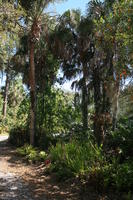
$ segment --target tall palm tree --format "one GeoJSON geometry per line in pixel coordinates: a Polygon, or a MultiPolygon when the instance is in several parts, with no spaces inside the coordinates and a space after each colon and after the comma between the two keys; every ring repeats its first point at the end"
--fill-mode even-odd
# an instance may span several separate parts
{"type": "Polygon", "coordinates": [[[92,21],[87,18],[87,19],[81,17],[80,13],[78,10],[68,11],[67,11],[63,14],[59,23],[56,28],[56,32],[53,36],[53,44],[52,46],[54,53],[61,62],[62,63],[61,65],[64,72],[64,77],[68,79],[68,80],[76,78],[77,80],[73,82],[72,86],[77,85],[77,86],[82,92],[82,114],[83,132],[86,133],[88,129],[88,103],[89,95],[88,97],[89,69],[89,62],[90,60],[93,56],[93,50],[91,42],[92,21]],[[77,76],[79,76],[79,80],[78,81],[77,76]]]}
{"type": "Polygon", "coordinates": [[[53,0],[19,0],[19,1],[21,5],[24,9],[26,13],[26,21],[29,20],[30,22],[29,41],[29,59],[30,63],[29,78],[31,103],[30,116],[30,144],[33,145],[34,145],[35,132],[36,119],[36,89],[35,70],[35,57],[34,59],[35,47],[38,40],[39,42],[41,30],[41,20],[44,9],[51,3],[55,1],[53,0]]]}
{"type": "Polygon", "coordinates": [[[94,98],[95,111],[94,124],[94,133],[96,137],[98,144],[104,143],[105,136],[111,125],[114,129],[116,122],[118,106],[119,89],[120,85],[119,79],[120,78],[116,79],[118,71],[114,65],[114,57],[118,57],[118,48],[116,52],[117,44],[114,39],[117,30],[117,26],[114,22],[110,23],[111,19],[109,20],[110,12],[112,12],[114,0],[111,1],[109,0],[102,1],[98,0],[92,0],[89,4],[88,12],[88,16],[96,22],[94,26],[94,35],[95,53],[94,58],[92,62],[93,80],[94,98]],[[101,20],[104,21],[101,27],[101,20]],[[111,27],[111,29],[108,28],[109,24],[111,27]],[[113,37],[113,42],[110,38],[113,37]],[[110,37],[108,40],[108,34],[110,37]],[[117,56],[116,54],[117,51],[117,56]]]}

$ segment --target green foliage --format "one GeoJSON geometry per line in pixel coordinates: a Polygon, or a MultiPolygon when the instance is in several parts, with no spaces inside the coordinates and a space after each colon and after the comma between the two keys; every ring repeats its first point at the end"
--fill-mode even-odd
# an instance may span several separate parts
{"type": "Polygon", "coordinates": [[[91,171],[91,168],[95,166],[96,167],[100,166],[103,161],[103,158],[101,149],[97,147],[97,146],[90,142],[81,144],[75,141],[71,141],[70,143],[57,143],[55,147],[52,146],[50,149],[50,153],[52,164],[52,166],[51,166],[54,171],[56,171],[57,175],[61,178],[62,175],[64,177],[69,176],[73,176],[87,173],[87,172],[91,171]]]}
{"type": "Polygon", "coordinates": [[[52,140],[58,138],[57,136],[62,137],[64,136],[62,135],[68,135],[69,132],[72,132],[73,126],[73,124],[80,121],[80,115],[74,107],[74,96],[73,94],[65,93],[62,91],[58,89],[51,88],[47,88],[43,96],[38,96],[38,106],[37,125],[37,136],[39,143],[43,148],[43,146],[47,147],[47,141],[50,140],[52,144],[52,140]]]}
{"type": "Polygon", "coordinates": [[[23,156],[25,156],[31,153],[32,149],[33,150],[35,149],[30,145],[25,144],[23,147],[17,148],[17,153],[23,156]]]}
{"type": "Polygon", "coordinates": [[[83,175],[88,177],[89,182],[95,186],[95,187],[100,188],[103,190],[111,187],[115,189],[116,190],[128,192],[132,190],[133,188],[133,160],[129,160],[129,156],[126,155],[126,157],[123,161],[122,163],[118,156],[119,155],[110,155],[110,158],[106,157],[101,148],[98,148],[97,146],[90,142],[86,143],[82,143],[82,144],[76,141],[72,141],[68,143],[57,143],[55,147],[53,145],[50,149],[50,155],[52,164],[50,166],[52,171],[56,172],[57,175],[59,179],[65,178],[69,178],[73,176],[78,176],[83,175]]]}
{"type": "Polygon", "coordinates": [[[133,133],[132,135],[133,127],[133,119],[130,119],[124,118],[119,120],[118,126],[115,132],[113,132],[109,139],[109,142],[108,147],[112,148],[116,153],[116,154],[120,156],[121,159],[132,159],[133,151],[133,133]]]}
{"type": "Polygon", "coordinates": [[[115,174],[114,179],[115,185],[118,187],[116,188],[123,190],[121,189],[128,190],[133,189],[133,162],[128,162],[124,163],[120,165],[117,166],[116,176],[115,174]]]}
{"type": "Polygon", "coordinates": [[[19,1],[22,6],[25,10],[31,10],[33,8],[34,4],[35,1],[33,0],[25,1],[27,0],[21,0],[19,1]]]}
{"type": "MultiPolygon", "coordinates": [[[[44,149],[49,149],[47,148],[51,145],[49,144],[55,144],[58,138],[60,138],[69,140],[71,136],[72,135],[76,135],[74,136],[78,138],[79,136],[78,132],[82,129],[79,124],[80,122],[81,117],[81,113],[74,107],[74,96],[73,94],[65,93],[58,89],[50,88],[52,89],[48,88],[47,89],[42,97],[42,95],[38,95],[37,108],[38,112],[36,120],[37,120],[36,139],[36,145],[39,146],[44,149]]],[[[28,123],[29,109],[29,96],[27,95],[28,96],[24,96],[23,100],[19,103],[19,107],[15,109],[10,107],[10,112],[6,119],[7,123],[7,128],[10,123],[10,132],[11,142],[15,144],[19,146],[29,142],[28,127],[29,121],[28,123]],[[23,134],[23,133],[25,129],[25,134],[23,134]],[[17,136],[18,139],[16,139],[16,134],[17,136]],[[14,142],[13,142],[13,138],[14,138],[14,142]],[[21,132],[22,129],[22,134],[21,132]],[[22,138],[22,143],[21,141],[22,138]]]]}
{"type": "Polygon", "coordinates": [[[118,164],[116,161],[112,164],[110,164],[106,165],[100,169],[99,174],[101,173],[101,176],[103,180],[104,186],[105,187],[112,187],[118,190],[129,191],[133,189],[133,162],[125,162],[122,164],[118,164]]]}
{"type": "Polygon", "coordinates": [[[2,113],[3,105],[3,97],[1,93],[0,96],[0,103],[1,101],[0,106],[0,115],[1,113],[0,120],[0,134],[3,134],[8,133],[9,129],[7,119],[3,119],[2,113]]]}
{"type": "Polygon", "coordinates": [[[122,118],[123,118],[123,116],[127,118],[129,117],[129,118],[133,117],[133,108],[132,110],[133,106],[133,95],[132,97],[133,91],[133,85],[131,84],[127,85],[120,93],[119,102],[119,114],[118,112],[119,116],[117,117],[122,118]]]}
{"type": "Polygon", "coordinates": [[[6,120],[3,120],[1,117],[0,122],[0,134],[8,134],[9,132],[9,128],[6,120]]]}
{"type": "Polygon", "coordinates": [[[34,148],[30,145],[24,145],[24,146],[17,149],[17,153],[21,156],[25,157],[28,161],[33,162],[38,162],[45,161],[47,157],[47,155],[45,151],[40,151],[40,152],[36,149],[34,148]]]}
{"type": "Polygon", "coordinates": [[[40,151],[39,156],[40,160],[45,160],[47,156],[46,152],[44,151],[40,151]]]}
{"type": "Polygon", "coordinates": [[[26,136],[28,133],[27,128],[28,120],[27,120],[29,112],[29,99],[27,94],[27,97],[22,82],[22,78],[19,76],[17,76],[13,79],[15,80],[10,81],[10,85],[8,93],[7,107],[7,111],[5,119],[3,116],[3,110],[2,112],[3,106],[4,101],[3,103],[4,89],[5,89],[4,86],[1,90],[1,98],[0,111],[1,115],[0,124],[0,128],[1,132],[5,133],[6,132],[10,132],[11,141],[13,144],[20,145],[27,141],[28,143],[28,136],[26,136]],[[21,141],[22,138],[22,143],[21,141]],[[20,133],[20,137],[19,135],[20,133]],[[16,137],[17,135],[17,139],[16,137]],[[24,135],[24,139],[23,137],[24,135]],[[14,139],[14,143],[13,141],[14,139]]]}

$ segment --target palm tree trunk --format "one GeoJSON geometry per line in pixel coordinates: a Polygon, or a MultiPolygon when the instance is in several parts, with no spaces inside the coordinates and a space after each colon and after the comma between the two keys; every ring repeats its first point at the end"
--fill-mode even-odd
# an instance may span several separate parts
{"type": "Polygon", "coordinates": [[[6,82],[4,96],[3,109],[3,117],[6,118],[7,108],[8,95],[9,89],[9,82],[10,84],[9,78],[8,71],[6,74],[6,82]]]}
{"type": "Polygon", "coordinates": [[[30,95],[31,101],[30,116],[30,144],[34,146],[35,138],[35,128],[36,126],[35,127],[36,120],[35,122],[36,116],[36,89],[35,74],[35,68],[34,55],[35,43],[31,41],[30,44],[30,73],[29,77],[30,85],[30,95]]]}
{"type": "Polygon", "coordinates": [[[102,87],[103,93],[103,106],[104,120],[105,124],[104,122],[104,130],[105,134],[108,133],[109,133],[112,123],[112,116],[111,112],[112,104],[112,98],[111,91],[113,90],[111,90],[113,82],[114,76],[113,58],[113,54],[110,49],[107,52],[107,54],[106,59],[104,64],[104,68],[108,70],[106,71],[105,69],[104,79],[102,87]]]}
{"type": "Polygon", "coordinates": [[[94,102],[95,108],[94,125],[94,134],[96,138],[98,145],[102,144],[104,141],[104,122],[102,110],[102,101],[101,86],[101,82],[100,75],[99,66],[97,66],[94,68],[93,75],[93,79],[94,95],[94,102]]]}
{"type": "Polygon", "coordinates": [[[88,95],[86,82],[86,78],[87,72],[86,74],[87,69],[86,71],[86,67],[84,64],[83,69],[83,78],[82,93],[82,114],[83,128],[84,133],[86,133],[88,129],[88,95]]]}

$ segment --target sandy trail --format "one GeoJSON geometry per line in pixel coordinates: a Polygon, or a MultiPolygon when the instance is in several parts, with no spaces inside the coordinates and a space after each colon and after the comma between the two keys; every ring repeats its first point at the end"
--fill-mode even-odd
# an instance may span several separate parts
{"type": "Polygon", "coordinates": [[[32,192],[32,187],[30,187],[29,183],[24,180],[23,177],[26,173],[28,173],[29,168],[28,168],[25,166],[21,166],[21,163],[20,163],[12,157],[12,150],[11,148],[7,146],[7,142],[8,136],[0,136],[0,200],[32,200],[37,199],[32,192]]]}

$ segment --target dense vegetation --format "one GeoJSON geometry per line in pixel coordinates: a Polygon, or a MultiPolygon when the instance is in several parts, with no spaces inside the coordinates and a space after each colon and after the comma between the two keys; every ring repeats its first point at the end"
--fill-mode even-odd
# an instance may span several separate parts
{"type": "Polygon", "coordinates": [[[133,70],[133,47],[132,43],[133,27],[133,4],[132,0],[111,0],[98,1],[94,0],[88,2],[86,15],[82,16],[80,10],[69,10],[60,16],[50,16],[45,9],[53,0],[17,0],[4,1],[0,0],[0,68],[2,83],[0,91],[0,133],[8,132],[10,143],[18,147],[17,152],[31,162],[44,162],[49,173],[54,173],[58,176],[59,180],[73,177],[77,177],[90,183],[98,190],[103,191],[110,189],[124,193],[126,199],[132,199],[133,182],[133,92],[132,76],[133,70]],[[72,90],[68,91],[62,90],[60,86],[66,81],[72,81],[72,90]]]}

